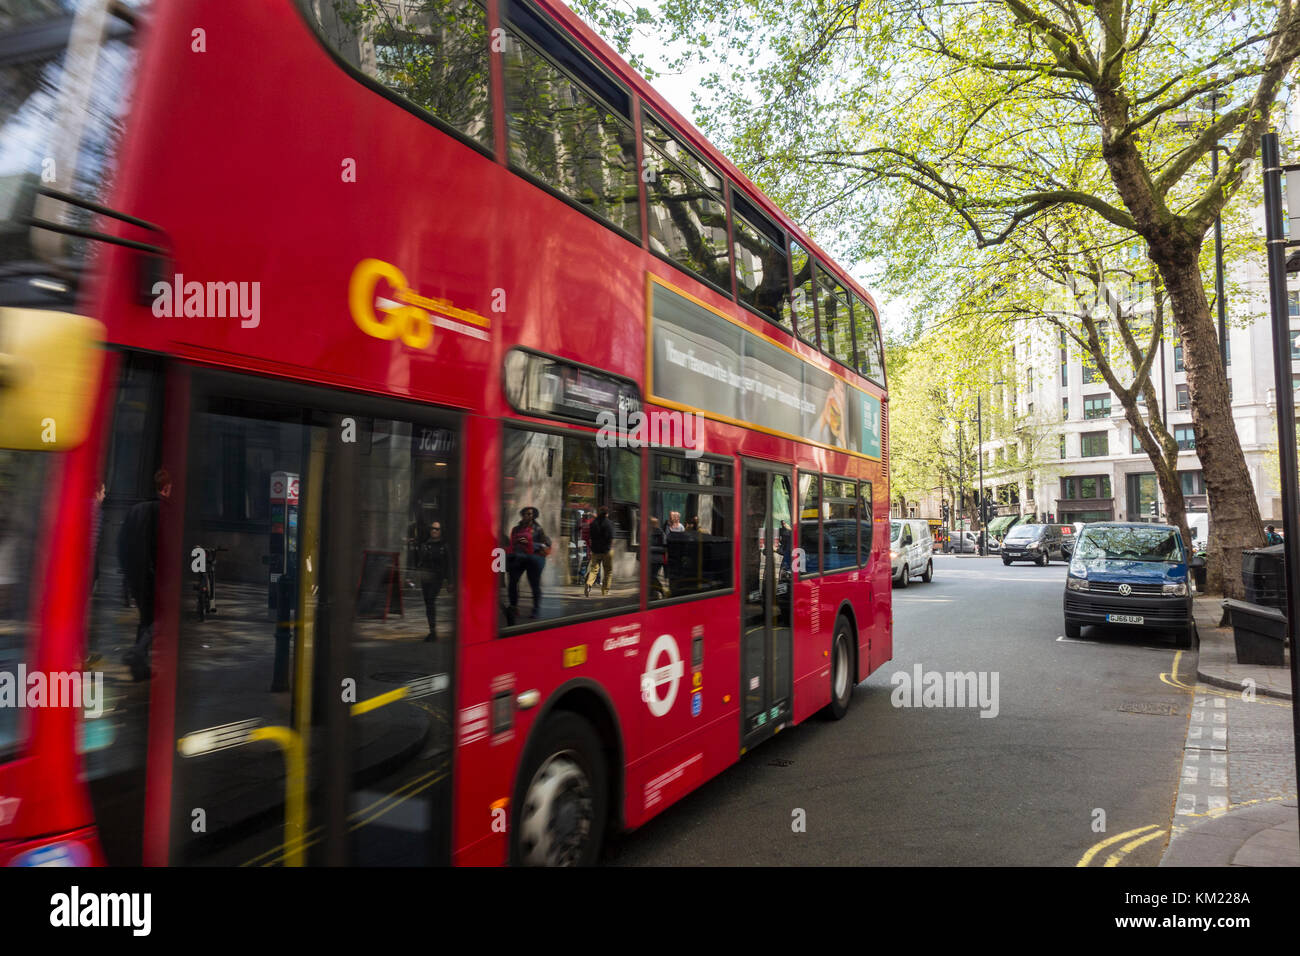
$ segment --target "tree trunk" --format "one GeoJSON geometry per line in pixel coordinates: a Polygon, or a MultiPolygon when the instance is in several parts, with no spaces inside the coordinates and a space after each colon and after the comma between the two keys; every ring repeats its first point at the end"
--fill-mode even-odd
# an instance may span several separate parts
{"type": "MultiPolygon", "coordinates": [[[[1176,458],[1171,462],[1158,449],[1152,427],[1142,419],[1135,400],[1132,404],[1124,403],[1125,416],[1152,464],[1165,508],[1168,523],[1178,527],[1182,535],[1185,546],[1190,548],[1191,541],[1187,523],[1186,506],[1176,465],[1176,458]]],[[[1150,414],[1154,417],[1156,411],[1152,404],[1150,414]]],[[[1122,403],[1125,396],[1120,395],[1122,403]]]]}
{"type": "Polygon", "coordinates": [[[1237,599],[1245,595],[1240,573],[1242,549],[1260,547],[1265,543],[1255,491],[1234,424],[1216,331],[1210,315],[1199,266],[1199,242],[1178,243],[1168,240],[1151,245],[1152,260],[1158,265],[1169,297],[1175,324],[1182,341],[1184,366],[1191,402],[1196,451],[1203,470],[1212,521],[1207,552],[1208,589],[1237,599]]]}

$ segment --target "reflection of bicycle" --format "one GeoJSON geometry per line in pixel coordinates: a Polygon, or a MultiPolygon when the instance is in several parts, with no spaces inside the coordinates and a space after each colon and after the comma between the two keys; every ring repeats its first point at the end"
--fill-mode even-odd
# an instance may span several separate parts
{"type": "Polygon", "coordinates": [[[203,621],[208,616],[216,613],[217,609],[215,602],[215,572],[216,556],[218,552],[227,551],[226,547],[204,548],[205,562],[205,570],[198,573],[198,579],[194,585],[196,593],[196,607],[199,621],[203,621]]]}

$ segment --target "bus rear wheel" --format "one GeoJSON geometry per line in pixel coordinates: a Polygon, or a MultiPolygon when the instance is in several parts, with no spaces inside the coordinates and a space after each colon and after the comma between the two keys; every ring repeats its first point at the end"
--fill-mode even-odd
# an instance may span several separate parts
{"type": "Polygon", "coordinates": [[[840,720],[847,714],[854,685],[852,641],[852,630],[846,617],[842,615],[838,619],[832,641],[831,662],[831,701],[823,711],[823,715],[832,720],[840,720]]]}
{"type": "Polygon", "coordinates": [[[534,741],[529,745],[520,769],[512,843],[512,861],[521,865],[558,866],[591,866],[598,861],[608,813],[608,773],[599,738],[589,722],[576,714],[560,711],[547,718],[534,741]]]}

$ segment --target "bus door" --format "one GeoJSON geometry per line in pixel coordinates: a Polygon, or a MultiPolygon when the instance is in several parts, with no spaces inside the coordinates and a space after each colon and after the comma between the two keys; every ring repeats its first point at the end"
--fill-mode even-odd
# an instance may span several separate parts
{"type": "Polygon", "coordinates": [[[109,862],[131,861],[131,831],[144,831],[143,863],[290,866],[307,864],[416,865],[449,862],[454,653],[457,629],[455,562],[459,531],[459,421],[441,410],[174,365],[167,381],[187,384],[157,391],[159,368],[128,354],[112,418],[104,525],[121,558],[104,560],[91,644],[102,656],[110,702],[91,748],[91,795],[106,799],[144,749],[127,746],[149,737],[147,788],[132,805],[96,800],[96,820],[109,862]],[[155,636],[152,598],[156,563],[158,598],[155,636]],[[117,588],[115,563],[122,567],[127,597],[117,588]]]}
{"type": "Polygon", "coordinates": [[[742,672],[742,752],[769,735],[792,717],[792,479],[788,469],[745,461],[741,527],[742,609],[741,620],[742,672]]]}

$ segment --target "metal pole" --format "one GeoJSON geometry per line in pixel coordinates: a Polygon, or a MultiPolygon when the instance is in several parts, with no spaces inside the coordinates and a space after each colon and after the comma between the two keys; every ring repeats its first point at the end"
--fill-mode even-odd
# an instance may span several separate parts
{"type": "Polygon", "coordinates": [[[986,534],[984,506],[983,460],[982,449],[982,406],[981,397],[977,392],[977,418],[979,457],[979,499],[978,503],[980,522],[979,554],[984,555],[986,551],[986,534]]]}
{"type": "MultiPolygon", "coordinates": [[[[1226,324],[1226,300],[1224,288],[1224,269],[1221,215],[1216,215],[1214,226],[1215,264],[1215,288],[1221,360],[1226,377],[1228,368],[1228,342],[1226,324]]],[[[1211,150],[1211,176],[1217,178],[1219,171],[1218,148],[1216,144],[1211,150]]],[[[1217,104],[1222,97],[1226,99],[1226,95],[1216,91],[1211,96],[1213,121],[1217,121],[1217,104]]]]}
{"type": "MultiPolygon", "coordinates": [[[[1287,583],[1287,620],[1291,659],[1292,696],[1295,701],[1300,692],[1300,610],[1297,605],[1300,595],[1300,482],[1297,475],[1297,453],[1295,405],[1291,379],[1290,336],[1286,281],[1286,245],[1283,233],[1280,156],[1277,134],[1270,131],[1261,138],[1264,172],[1266,233],[1273,337],[1284,539],[1285,568],[1287,583]]],[[[1293,707],[1293,733],[1300,755],[1300,707],[1293,707]]]]}
{"type": "Polygon", "coordinates": [[[958,477],[958,493],[960,517],[959,542],[965,529],[964,496],[964,459],[962,426],[959,421],[958,426],[959,472],[958,477]]]}

